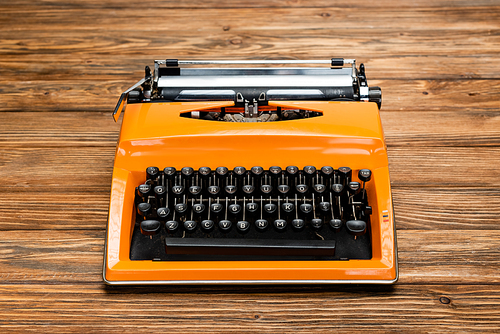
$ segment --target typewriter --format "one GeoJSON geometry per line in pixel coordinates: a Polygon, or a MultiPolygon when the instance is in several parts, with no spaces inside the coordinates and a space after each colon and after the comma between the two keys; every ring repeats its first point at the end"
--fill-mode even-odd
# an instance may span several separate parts
{"type": "Polygon", "coordinates": [[[115,157],[107,231],[103,276],[107,284],[226,284],[393,283],[398,279],[396,237],[386,148],[379,113],[381,102],[381,88],[368,86],[363,63],[357,68],[354,59],[333,58],[326,60],[183,61],[174,59],[156,60],[152,69],[146,65],[144,78],[121,95],[113,114],[115,121],[124,113],[115,157]]]}

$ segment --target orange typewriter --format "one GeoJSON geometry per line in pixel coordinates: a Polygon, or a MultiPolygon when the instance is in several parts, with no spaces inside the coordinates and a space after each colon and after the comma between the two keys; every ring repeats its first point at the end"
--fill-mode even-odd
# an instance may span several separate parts
{"type": "Polygon", "coordinates": [[[363,64],[357,69],[353,59],[334,58],[330,60],[276,61],[206,61],[156,60],[153,71],[146,66],[145,77],[121,96],[113,115],[116,122],[123,109],[124,114],[114,165],[103,274],[105,282],[111,284],[226,284],[393,283],[398,279],[396,237],[386,148],[379,113],[382,91],[377,87],[368,87],[363,64]],[[309,64],[304,67],[280,67],[284,64],[309,64]],[[310,64],[325,64],[325,67],[310,67],[310,64]]]}

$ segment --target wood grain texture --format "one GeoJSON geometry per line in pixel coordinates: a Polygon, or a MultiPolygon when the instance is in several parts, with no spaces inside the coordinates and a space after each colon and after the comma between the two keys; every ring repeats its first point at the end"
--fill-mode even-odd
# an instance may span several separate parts
{"type": "Polygon", "coordinates": [[[0,332],[148,332],[402,332],[500,332],[500,167],[500,3],[496,1],[409,0],[376,2],[275,0],[235,1],[150,1],[135,2],[84,0],[46,0],[40,1],[16,0],[0,3],[0,262],[0,332]],[[334,56],[355,58],[366,65],[369,84],[383,87],[383,104],[381,115],[388,147],[394,205],[398,234],[400,281],[394,286],[222,286],[106,287],[102,282],[102,262],[113,159],[120,126],[109,117],[120,94],[144,75],[144,67],[156,59],[170,57],[186,59],[322,59],[334,56]]]}

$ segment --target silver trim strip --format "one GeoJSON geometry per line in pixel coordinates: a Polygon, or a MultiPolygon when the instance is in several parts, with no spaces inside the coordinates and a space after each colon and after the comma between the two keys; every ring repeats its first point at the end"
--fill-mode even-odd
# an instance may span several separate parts
{"type": "MultiPolygon", "coordinates": [[[[326,64],[331,65],[331,59],[324,59],[322,60],[178,60],[178,65],[202,65],[223,64],[227,65],[250,64],[326,64]]],[[[352,59],[343,59],[344,64],[351,64],[356,61],[352,59]]],[[[164,60],[155,60],[156,63],[160,64],[164,64],[167,62],[164,60]]]]}

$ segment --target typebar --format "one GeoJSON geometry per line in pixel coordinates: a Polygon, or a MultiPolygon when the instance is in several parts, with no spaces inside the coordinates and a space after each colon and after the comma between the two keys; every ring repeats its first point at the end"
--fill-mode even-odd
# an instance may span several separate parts
{"type": "Polygon", "coordinates": [[[335,240],[283,240],[269,239],[265,240],[253,239],[235,239],[195,238],[165,238],[166,252],[169,255],[238,255],[261,256],[335,256],[335,240]]]}

